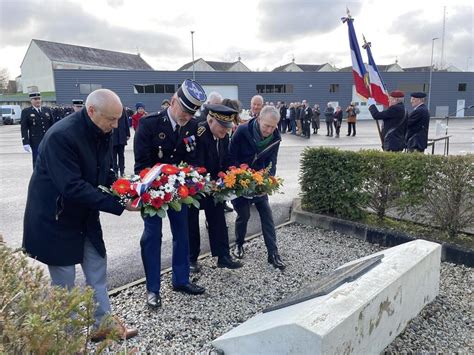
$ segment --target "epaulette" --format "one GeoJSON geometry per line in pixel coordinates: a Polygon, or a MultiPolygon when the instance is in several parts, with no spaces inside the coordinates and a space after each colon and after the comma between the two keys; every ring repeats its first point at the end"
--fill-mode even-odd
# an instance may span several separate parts
{"type": "Polygon", "coordinates": [[[200,126],[199,128],[198,126],[197,134],[199,137],[203,135],[206,130],[206,127],[202,126],[200,126]]]}

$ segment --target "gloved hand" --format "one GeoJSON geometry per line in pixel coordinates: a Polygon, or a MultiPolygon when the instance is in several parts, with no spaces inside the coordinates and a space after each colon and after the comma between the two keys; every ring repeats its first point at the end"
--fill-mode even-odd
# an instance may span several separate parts
{"type": "Polygon", "coordinates": [[[23,149],[24,147],[25,152],[31,153],[32,152],[31,147],[28,143],[27,145],[23,145],[23,149]]]}
{"type": "Polygon", "coordinates": [[[367,101],[367,105],[369,106],[374,105],[376,105],[376,101],[372,98],[369,98],[367,101]]]}

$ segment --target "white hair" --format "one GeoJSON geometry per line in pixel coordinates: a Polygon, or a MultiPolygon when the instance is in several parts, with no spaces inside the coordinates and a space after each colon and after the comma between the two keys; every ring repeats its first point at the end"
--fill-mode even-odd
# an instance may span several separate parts
{"type": "Polygon", "coordinates": [[[214,91],[209,94],[207,102],[210,104],[221,104],[221,103],[223,99],[222,95],[219,93],[214,91]]]}
{"type": "Polygon", "coordinates": [[[267,117],[271,117],[277,120],[278,122],[280,119],[280,113],[278,109],[274,106],[266,105],[268,106],[264,106],[261,111],[259,116],[261,120],[262,119],[267,117]]]}
{"type": "Polygon", "coordinates": [[[264,100],[262,96],[260,95],[256,95],[252,97],[251,102],[251,103],[255,101],[256,100],[260,100],[262,103],[263,105],[264,101],[264,100]]]}

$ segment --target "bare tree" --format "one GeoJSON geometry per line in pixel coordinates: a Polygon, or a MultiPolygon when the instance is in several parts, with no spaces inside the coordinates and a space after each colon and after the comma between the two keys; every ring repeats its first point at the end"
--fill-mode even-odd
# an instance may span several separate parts
{"type": "Polygon", "coordinates": [[[3,92],[7,90],[9,79],[9,72],[7,68],[1,68],[0,71],[0,91],[3,92]]]}

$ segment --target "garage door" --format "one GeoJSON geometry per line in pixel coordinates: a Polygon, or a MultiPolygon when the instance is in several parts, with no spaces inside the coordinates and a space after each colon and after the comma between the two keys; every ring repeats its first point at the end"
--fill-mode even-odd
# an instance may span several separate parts
{"type": "Polygon", "coordinates": [[[221,94],[223,98],[236,99],[238,99],[238,86],[236,85],[203,85],[203,87],[207,95],[214,91],[219,93],[221,94]]]}

